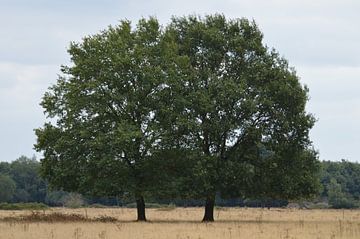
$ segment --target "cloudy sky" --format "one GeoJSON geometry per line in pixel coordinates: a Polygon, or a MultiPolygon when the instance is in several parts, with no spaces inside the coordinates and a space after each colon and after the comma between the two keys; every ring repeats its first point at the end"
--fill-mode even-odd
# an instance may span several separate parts
{"type": "Polygon", "coordinates": [[[318,120],[310,135],[316,149],[320,152],[320,159],[333,161],[344,159],[351,161],[360,161],[357,148],[360,144],[360,32],[359,28],[360,18],[360,1],[354,0],[200,0],[167,1],[163,0],[133,0],[129,1],[117,0],[57,0],[0,0],[0,161],[13,161],[21,155],[32,156],[35,152],[32,147],[36,140],[33,129],[41,126],[45,121],[39,102],[46,89],[57,81],[60,65],[69,63],[69,57],[66,51],[70,41],[80,41],[83,36],[95,33],[126,18],[135,22],[141,17],[156,16],[162,24],[166,24],[172,15],[206,14],[223,13],[229,18],[247,17],[256,21],[264,34],[264,43],[280,52],[297,71],[302,82],[310,88],[310,100],[307,108],[318,120]]]}

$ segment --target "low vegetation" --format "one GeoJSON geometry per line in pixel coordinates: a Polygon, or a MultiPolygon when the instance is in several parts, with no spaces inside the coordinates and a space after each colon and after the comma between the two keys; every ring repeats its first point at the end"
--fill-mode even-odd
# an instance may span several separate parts
{"type": "Polygon", "coordinates": [[[42,203],[0,203],[0,210],[42,210],[50,208],[46,205],[47,204],[42,203]]]}
{"type": "Polygon", "coordinates": [[[41,222],[55,223],[64,222],[115,222],[119,221],[116,218],[108,216],[98,216],[94,218],[90,218],[86,216],[79,214],[74,213],[68,214],[57,212],[48,214],[36,211],[33,211],[31,214],[14,217],[13,216],[9,217],[5,217],[1,219],[1,221],[6,222],[30,222],[28,223],[41,222]]]}
{"type": "Polygon", "coordinates": [[[32,239],[43,238],[60,239],[64,238],[71,239],[104,239],[117,238],[148,239],[152,238],[161,239],[246,239],[250,238],[265,239],[334,239],[338,238],[347,239],[360,239],[360,210],[313,210],[279,209],[239,208],[217,208],[215,215],[216,222],[208,223],[201,223],[198,219],[203,213],[203,208],[178,208],[168,211],[156,209],[148,209],[148,215],[149,223],[135,223],[135,209],[117,208],[106,209],[92,208],[73,209],[55,208],[50,211],[35,213],[23,211],[0,211],[0,225],[1,231],[0,238],[32,239]]]}

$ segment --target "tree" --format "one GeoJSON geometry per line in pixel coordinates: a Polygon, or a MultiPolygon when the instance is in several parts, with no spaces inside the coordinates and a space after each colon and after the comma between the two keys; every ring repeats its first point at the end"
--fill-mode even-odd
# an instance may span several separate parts
{"type": "Polygon", "coordinates": [[[164,98],[160,102],[166,105],[158,115],[167,132],[167,138],[163,137],[164,147],[182,149],[188,152],[188,169],[182,180],[192,192],[192,195],[205,200],[205,213],[203,221],[212,221],[216,194],[234,196],[290,199],[309,196],[315,194],[318,188],[317,172],[319,167],[316,152],[312,149],[308,134],[315,121],[312,115],[305,112],[308,89],[301,85],[295,71],[289,67],[287,61],[279,56],[275,50],[269,50],[262,42],[263,37],[256,24],[245,19],[226,20],[221,14],[200,18],[195,16],[174,18],[167,29],[168,36],[166,39],[176,52],[173,56],[173,78],[167,78],[167,87],[162,93],[164,98]]]}
{"type": "Polygon", "coordinates": [[[44,180],[40,177],[39,172],[40,168],[40,164],[35,157],[31,158],[25,156],[21,156],[10,164],[10,168],[9,175],[15,181],[16,185],[16,190],[12,201],[19,202],[44,202],[46,195],[46,184],[44,180]]]}
{"type": "Polygon", "coordinates": [[[336,179],[333,178],[332,177],[328,186],[328,201],[330,205],[334,208],[352,208],[356,207],[356,206],[353,199],[345,194],[342,189],[340,184],[338,183],[337,183],[336,179]]]}
{"type": "Polygon", "coordinates": [[[7,175],[0,174],[0,202],[7,202],[11,200],[14,194],[16,186],[15,187],[15,182],[7,175]]]}
{"type": "Polygon", "coordinates": [[[192,197],[206,199],[204,221],[213,221],[215,195],[277,198],[281,197],[290,198],[308,196],[316,191],[318,161],[307,134],[314,123],[314,118],[305,112],[307,97],[307,88],[301,85],[296,74],[274,50],[270,50],[262,44],[262,35],[256,24],[245,19],[227,20],[221,14],[202,18],[192,16],[172,19],[171,24],[162,30],[155,18],[141,19],[133,31],[129,22],[125,21],[98,34],[86,37],[79,43],[72,43],[69,50],[73,65],[61,67],[62,75],[44,96],[41,104],[51,121],[36,130],[37,140],[36,149],[45,153],[41,163],[42,174],[54,188],[86,194],[116,196],[131,194],[137,202],[138,220],[146,220],[144,198],[149,195],[186,193],[192,197]]]}
{"type": "Polygon", "coordinates": [[[152,168],[156,165],[151,162],[156,154],[155,150],[159,137],[156,130],[158,124],[154,119],[154,113],[157,106],[157,95],[163,88],[165,74],[163,69],[166,62],[166,48],[161,44],[162,32],[156,19],[151,18],[147,20],[141,19],[133,31],[129,21],[122,21],[117,27],[110,27],[98,34],[86,37],[79,43],[72,43],[68,51],[71,56],[72,65],[61,67],[62,74],[57,81],[45,94],[41,102],[46,114],[53,121],[46,123],[43,127],[36,130],[37,140],[36,149],[43,152],[44,156],[41,160],[41,171],[52,187],[68,191],[75,191],[88,195],[120,196],[129,193],[135,198],[137,205],[138,221],[146,221],[144,197],[159,188],[159,181],[155,182],[152,168]]]}
{"type": "Polygon", "coordinates": [[[326,161],[322,162],[322,169],[321,182],[323,186],[323,190],[321,196],[328,199],[330,205],[335,208],[345,208],[356,207],[358,206],[356,202],[359,201],[360,191],[360,164],[356,163],[349,162],[345,160],[340,161],[342,162],[334,162],[326,161]]]}
{"type": "Polygon", "coordinates": [[[10,172],[10,164],[7,162],[0,162],[0,173],[5,174],[9,174],[10,172]]]}

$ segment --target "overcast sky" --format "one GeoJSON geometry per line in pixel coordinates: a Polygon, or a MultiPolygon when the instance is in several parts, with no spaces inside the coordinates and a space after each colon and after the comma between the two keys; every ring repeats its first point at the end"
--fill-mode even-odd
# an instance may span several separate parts
{"type": "Polygon", "coordinates": [[[50,85],[55,83],[59,73],[60,65],[69,63],[69,57],[66,51],[70,41],[80,41],[83,36],[96,33],[110,25],[115,25],[120,20],[125,18],[136,22],[140,17],[156,16],[162,24],[166,24],[172,15],[179,16],[193,14],[205,14],[222,13],[229,18],[247,17],[255,20],[264,34],[264,43],[280,52],[297,71],[302,83],[308,85],[311,98],[306,109],[315,115],[318,120],[311,132],[311,138],[322,160],[339,160],[360,161],[357,148],[360,147],[360,80],[360,0],[199,0],[166,1],[142,0],[116,1],[112,0],[31,0],[0,0],[0,161],[12,161],[22,155],[31,156],[35,153],[33,146],[36,140],[33,129],[41,126],[46,121],[39,103],[43,94],[50,85]]]}

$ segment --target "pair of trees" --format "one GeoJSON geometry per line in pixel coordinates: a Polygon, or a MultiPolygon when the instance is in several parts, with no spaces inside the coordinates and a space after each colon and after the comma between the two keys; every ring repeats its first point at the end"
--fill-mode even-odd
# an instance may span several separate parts
{"type": "Polygon", "coordinates": [[[307,134],[314,123],[313,117],[305,112],[307,89],[301,85],[294,71],[289,68],[287,62],[273,50],[269,50],[262,42],[263,37],[256,24],[245,19],[227,20],[223,15],[213,15],[202,18],[194,16],[175,18],[163,29],[155,18],[141,19],[133,30],[129,21],[125,21],[98,34],[84,38],[81,43],[72,43],[69,50],[73,65],[60,68],[63,74],[44,96],[42,102],[45,112],[53,120],[35,131],[38,139],[35,149],[43,152],[42,173],[51,185],[65,190],[91,194],[120,196],[129,193],[136,199],[139,222],[145,220],[145,199],[148,195],[182,197],[187,196],[205,199],[205,213],[203,221],[213,221],[215,195],[278,198],[290,199],[316,194],[318,184],[317,177],[318,161],[307,134]]]}

